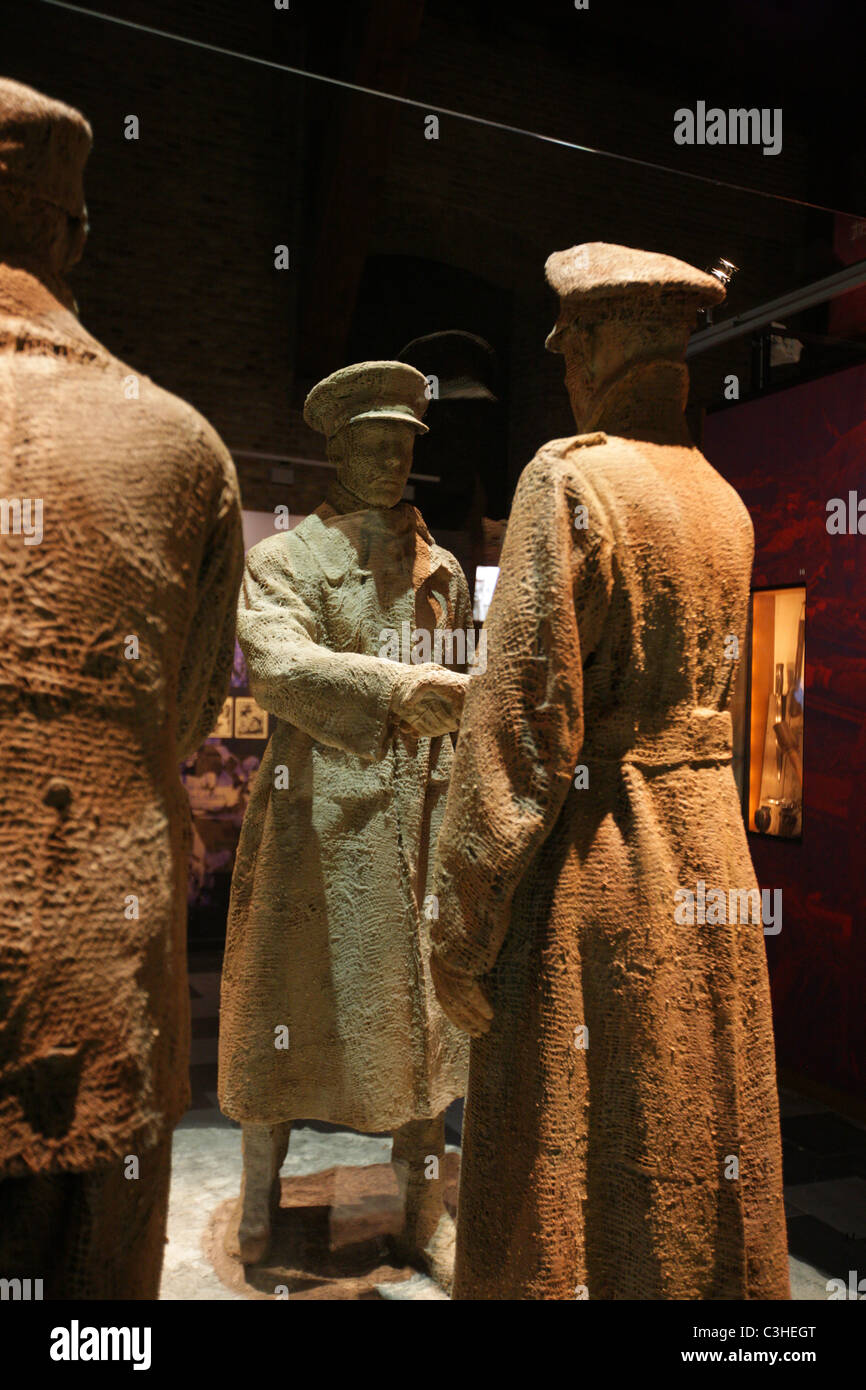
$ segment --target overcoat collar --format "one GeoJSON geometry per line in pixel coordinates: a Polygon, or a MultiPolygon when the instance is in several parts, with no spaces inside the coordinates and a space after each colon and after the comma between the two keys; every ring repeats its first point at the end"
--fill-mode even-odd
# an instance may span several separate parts
{"type": "Polygon", "coordinates": [[[49,284],[23,265],[0,262],[0,351],[42,352],[47,355],[110,363],[113,359],[104,347],[87,332],[74,312],[53,293],[49,284]]]}
{"type": "Polygon", "coordinates": [[[596,403],[590,419],[581,425],[581,432],[602,431],[612,436],[661,440],[676,443],[691,442],[683,414],[688,395],[688,369],[683,361],[659,359],[653,361],[627,363],[608,383],[596,403]]]}
{"type": "Polygon", "coordinates": [[[318,561],[330,583],[339,583],[349,569],[369,574],[373,555],[395,557],[401,550],[415,561],[415,587],[441,569],[451,581],[456,576],[456,560],[435,542],[419,510],[407,501],[390,508],[372,508],[344,511],[341,506],[351,497],[335,479],[329,487],[326,499],[312,514],[318,523],[318,541],[315,546],[318,561]]]}

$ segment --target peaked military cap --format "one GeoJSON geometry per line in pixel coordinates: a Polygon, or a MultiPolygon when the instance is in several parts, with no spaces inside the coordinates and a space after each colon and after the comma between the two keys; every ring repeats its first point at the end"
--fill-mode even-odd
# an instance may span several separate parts
{"type": "Polygon", "coordinates": [[[399,420],[414,426],[419,433],[426,433],[428,427],[421,422],[428,404],[426,377],[409,364],[394,361],[373,361],[353,365],[336,371],[315,386],[306,398],[303,415],[307,425],[331,438],[350,423],[368,419],[386,419],[399,420]]]}
{"type": "Polygon", "coordinates": [[[686,319],[700,308],[721,303],[725,297],[725,289],[717,278],[671,256],[600,242],[579,245],[550,255],[545,266],[546,280],[560,297],[560,315],[545,343],[553,351],[559,351],[558,340],[565,329],[580,319],[605,317],[605,311],[633,300],[635,310],[686,319]]]}
{"type": "Polygon", "coordinates": [[[0,183],[25,187],[32,195],[81,220],[86,214],[83,185],[83,171],[92,143],[91,127],[78,111],[27,86],[9,79],[0,78],[0,183]]]}

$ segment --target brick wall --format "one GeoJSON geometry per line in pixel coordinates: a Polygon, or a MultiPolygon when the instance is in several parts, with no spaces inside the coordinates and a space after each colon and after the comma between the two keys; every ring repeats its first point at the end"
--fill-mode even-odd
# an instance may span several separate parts
{"type": "MultiPolygon", "coordinates": [[[[306,381],[297,330],[299,296],[315,304],[321,286],[310,281],[319,237],[318,194],[331,172],[333,113],[347,110],[340,94],[309,81],[31,3],[12,5],[16,20],[5,32],[3,70],[76,105],[86,113],[96,132],[87,185],[93,235],[74,281],[83,320],[113,351],[201,409],[235,452],[250,505],[287,501],[264,462],[248,454],[320,451],[320,441],[295,437],[306,381]],[[274,270],[273,247],[290,246],[291,270],[274,270]],[[124,117],[139,116],[140,140],[124,140],[124,117]]],[[[791,206],[443,117],[438,142],[423,139],[423,111],[402,107],[395,115],[387,158],[376,160],[368,254],[421,256],[469,271],[511,296],[507,466],[511,481],[541,441],[572,430],[559,362],[542,349],[555,306],[542,278],[548,253],[579,240],[606,239],[668,252],[702,265],[723,254],[743,267],[731,306],[746,307],[805,281],[829,236],[829,219],[791,206]]],[[[767,159],[754,149],[679,150],[673,143],[670,73],[623,45],[559,46],[522,6],[506,20],[501,6],[464,7],[446,0],[425,6],[419,41],[406,56],[407,94],[596,146],[787,193],[803,190],[816,155],[806,123],[787,122],[784,158],[767,159]]],[[[115,13],[302,67],[310,60],[351,76],[356,31],[339,22],[340,7],[275,15],[269,6],[238,6],[230,0],[195,0],[180,11],[166,0],[127,0],[115,13]]],[[[701,405],[718,401],[727,372],[748,378],[748,344],[742,340],[693,364],[693,399],[701,405]]],[[[703,95],[704,74],[694,63],[683,68],[683,102],[703,95]]],[[[335,207],[348,244],[354,233],[352,201],[341,204],[338,186],[335,207]]],[[[415,334],[473,324],[417,322],[415,334]]],[[[307,501],[321,479],[298,474],[307,501]]],[[[334,345],[334,367],[344,359],[347,334],[334,345]]]]}

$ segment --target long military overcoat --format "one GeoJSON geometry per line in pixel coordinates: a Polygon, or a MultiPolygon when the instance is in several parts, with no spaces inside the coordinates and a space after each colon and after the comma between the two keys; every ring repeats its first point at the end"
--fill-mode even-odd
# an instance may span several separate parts
{"type": "Polygon", "coordinates": [[[234,620],[243,553],[237,482],[231,459],[215,432],[194,410],[111,356],[35,278],[1,269],[21,301],[21,315],[0,315],[0,496],[30,505],[0,538],[0,861],[0,1176],[87,1170],[148,1148],[162,1139],[189,1104],[189,1000],[186,960],[186,858],[191,838],[189,809],[177,764],[210,733],[227,689],[234,646],[234,620]]]}
{"type": "MultiPolygon", "coordinates": [[[[456,1298],[757,1299],[789,1296],[773,1036],[762,925],[687,922],[683,891],[756,889],[732,767],[729,697],[745,635],[753,540],[750,518],[736,494],[693,446],[602,434],[552,441],[528,465],[517,488],[488,621],[487,668],[468,692],[439,850],[441,865],[435,951],[443,964],[481,979],[495,1010],[490,1032],[472,1042],[458,1215],[456,1298]]],[[[671,384],[648,373],[643,384],[651,400],[671,384]]]]}
{"type": "Polygon", "coordinates": [[[249,552],[238,612],[238,637],[247,661],[252,693],[277,718],[245,814],[233,877],[221,1002],[219,1094],[222,1111],[239,1121],[271,1123],[310,1117],[369,1131],[390,1131],[411,1119],[434,1116],[465,1091],[469,1042],[444,1016],[434,994],[429,969],[433,848],[440,824],[453,756],[451,736],[416,739],[393,728],[389,710],[402,663],[380,655],[391,633],[412,635],[425,612],[442,629],[472,629],[467,581],[454,558],[433,542],[418,512],[405,502],[391,509],[340,512],[327,502],[288,533],[276,533],[249,552]]]}

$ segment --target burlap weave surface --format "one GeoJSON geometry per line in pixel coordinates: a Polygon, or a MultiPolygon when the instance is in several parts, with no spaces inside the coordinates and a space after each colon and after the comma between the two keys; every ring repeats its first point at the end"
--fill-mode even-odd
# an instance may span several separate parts
{"type": "Polygon", "coordinates": [[[157,1300],[165,1248],[173,1137],[169,1130],[155,1145],[139,1153],[139,1173],[133,1180],[123,1159],[79,1173],[58,1171],[0,1181],[0,1278],[42,1279],[41,1296],[47,1300],[157,1300]]]}
{"type": "Polygon", "coordinates": [[[468,691],[439,850],[439,916],[433,947],[445,964],[482,978],[496,1010],[490,1033],[472,1042],[458,1216],[456,1298],[781,1299],[789,1296],[774,1052],[764,941],[761,925],[679,925],[674,919],[677,887],[756,888],[731,763],[729,701],[736,666],[727,637],[737,635],[743,655],[753,544],[751,520],[736,494],[694,448],[600,435],[547,444],[523,473],[515,497],[488,621],[488,667],[468,691]],[[588,787],[573,785],[578,764],[588,769],[588,787]]]}
{"type": "Polygon", "coordinates": [[[42,500],[44,536],[34,545],[11,533],[0,539],[0,745],[3,751],[0,902],[0,1174],[83,1171],[161,1141],[188,1101],[189,1005],[185,955],[186,851],[190,837],[189,810],[177,763],[210,733],[228,685],[243,551],[237,483],[230,456],[213,430],[193,409],[107,353],[34,277],[2,268],[21,313],[0,317],[0,496],[42,500]]]}
{"type": "Polygon", "coordinates": [[[471,629],[471,608],[465,579],[455,558],[436,544],[411,505],[339,513],[327,502],[287,534],[277,534],[249,553],[238,612],[238,631],[255,697],[277,718],[244,819],[233,879],[221,1000],[219,1097],[222,1110],[236,1120],[273,1124],[298,1118],[322,1119],[364,1130],[392,1130],[412,1119],[436,1116],[465,1091],[469,1041],[442,1014],[430,980],[429,953],[433,852],[453,758],[451,737],[415,738],[394,729],[388,710],[403,664],[382,658],[383,633],[423,627],[420,613],[433,614],[440,629],[471,629]],[[281,1025],[286,1046],[275,1046],[281,1025]]]}

